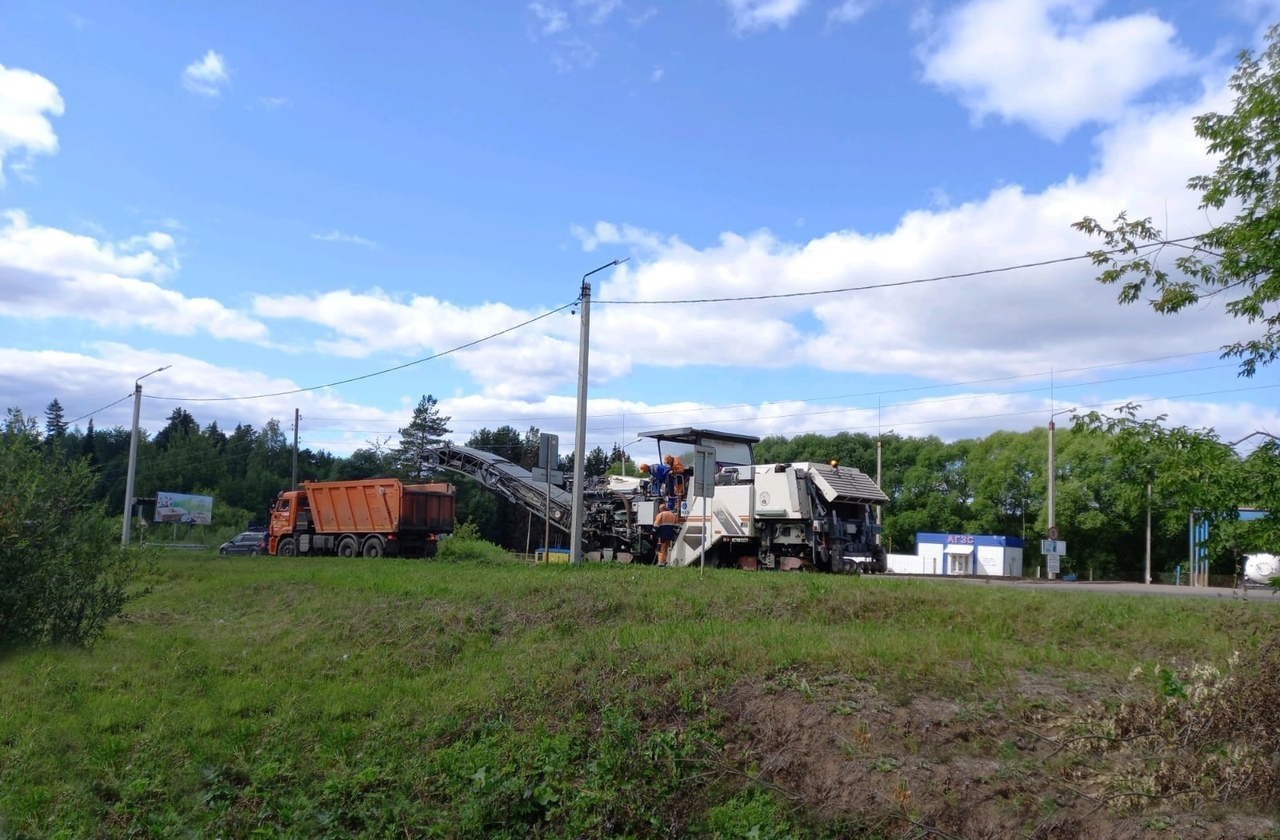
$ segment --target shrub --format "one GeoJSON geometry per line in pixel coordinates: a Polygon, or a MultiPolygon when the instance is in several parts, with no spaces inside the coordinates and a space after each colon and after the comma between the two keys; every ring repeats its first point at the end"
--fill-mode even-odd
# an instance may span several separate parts
{"type": "Polygon", "coordinates": [[[118,531],[105,515],[101,504],[89,501],[96,479],[86,461],[60,463],[48,457],[34,437],[27,435],[0,436],[0,645],[48,642],[90,646],[131,597],[131,583],[145,555],[120,547],[118,531]]]}
{"type": "Polygon", "coordinates": [[[437,553],[439,559],[450,561],[462,561],[513,562],[513,558],[502,548],[481,538],[478,527],[470,521],[463,521],[456,526],[452,535],[442,541],[437,553]]]}

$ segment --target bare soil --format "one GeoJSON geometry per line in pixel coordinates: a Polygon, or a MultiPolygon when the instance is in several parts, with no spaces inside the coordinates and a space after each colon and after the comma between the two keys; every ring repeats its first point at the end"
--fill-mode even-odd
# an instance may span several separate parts
{"type": "MultiPolygon", "coordinates": [[[[1213,801],[1215,786],[1197,783],[1205,753],[1188,749],[1183,755],[1155,732],[1130,738],[1114,725],[1115,717],[1140,718],[1134,710],[1161,710],[1152,700],[1150,682],[1113,685],[1028,674],[997,695],[963,702],[935,696],[888,696],[870,683],[845,675],[813,675],[787,671],[757,684],[742,684],[726,696],[722,708],[728,720],[726,763],[813,814],[859,826],[863,834],[888,838],[1124,838],[1221,838],[1225,840],[1280,836],[1275,798],[1264,795],[1243,801],[1213,801]],[[1185,778],[1169,780],[1168,767],[1189,771],[1185,778]]],[[[1258,725],[1275,728],[1274,707],[1258,725]]]]}

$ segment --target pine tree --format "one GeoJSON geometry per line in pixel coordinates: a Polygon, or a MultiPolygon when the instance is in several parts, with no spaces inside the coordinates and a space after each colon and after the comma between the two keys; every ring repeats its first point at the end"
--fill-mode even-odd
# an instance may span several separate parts
{"type": "Polygon", "coordinates": [[[91,466],[97,467],[97,460],[94,422],[90,417],[86,432],[81,445],[81,456],[86,459],[91,466]]]}
{"type": "Polygon", "coordinates": [[[410,424],[400,429],[400,445],[393,451],[396,465],[400,471],[410,479],[420,480],[431,474],[424,464],[428,450],[444,441],[444,436],[451,432],[447,425],[451,418],[440,414],[437,401],[431,394],[423,396],[415,409],[410,424]]]}
{"type": "Polygon", "coordinates": [[[54,398],[46,408],[46,438],[50,440],[62,438],[66,433],[68,429],[64,411],[58,399],[54,398]]]}

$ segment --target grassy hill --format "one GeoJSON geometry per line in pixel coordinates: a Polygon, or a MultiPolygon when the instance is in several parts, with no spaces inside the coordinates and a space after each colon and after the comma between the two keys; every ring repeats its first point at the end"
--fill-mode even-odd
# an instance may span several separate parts
{"type": "Polygon", "coordinates": [[[885,578],[683,570],[607,565],[531,567],[511,561],[402,560],[165,557],[140,598],[94,651],[10,651],[0,663],[0,837],[183,836],[296,837],[937,837],[1276,836],[1278,671],[1276,605],[1007,589],[885,578]]]}

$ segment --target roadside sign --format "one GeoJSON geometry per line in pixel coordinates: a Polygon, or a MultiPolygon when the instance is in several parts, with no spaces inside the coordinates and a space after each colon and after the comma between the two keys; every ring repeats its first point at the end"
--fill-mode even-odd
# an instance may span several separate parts
{"type": "Polygon", "coordinates": [[[1047,554],[1046,561],[1046,570],[1049,575],[1056,575],[1060,573],[1060,559],[1058,554],[1047,554]]]}
{"type": "Polygon", "coordinates": [[[565,475],[563,470],[550,470],[540,467],[535,467],[532,471],[532,476],[534,481],[540,484],[550,483],[556,486],[563,486],[565,482],[565,475]]]}
{"type": "Polygon", "coordinates": [[[1050,527],[1047,532],[1047,537],[1052,540],[1057,540],[1060,535],[1059,530],[1055,527],[1050,527]]]}
{"type": "Polygon", "coordinates": [[[1046,555],[1064,555],[1068,554],[1066,542],[1062,540],[1048,539],[1041,541],[1041,552],[1046,555]]]}
{"type": "MultiPolygon", "coordinates": [[[[545,433],[539,435],[539,450],[537,466],[543,469],[550,468],[554,470],[559,465],[558,446],[558,435],[545,433]]],[[[545,477],[539,480],[545,481],[545,477]]],[[[563,478],[560,483],[563,484],[563,478]]]]}
{"type": "Polygon", "coordinates": [[[714,496],[715,486],[715,448],[711,446],[695,446],[694,471],[694,483],[691,491],[692,495],[706,498],[714,496]]]}

